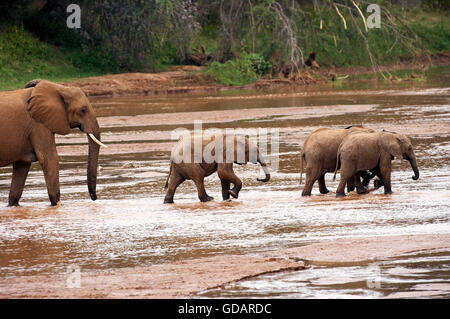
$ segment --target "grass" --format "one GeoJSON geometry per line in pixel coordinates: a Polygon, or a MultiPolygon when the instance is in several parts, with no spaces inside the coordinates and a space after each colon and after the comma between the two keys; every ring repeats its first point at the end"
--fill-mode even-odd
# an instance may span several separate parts
{"type": "MultiPolygon", "coordinates": [[[[104,70],[93,67],[89,67],[88,58],[93,55],[83,54],[76,51],[72,52],[68,52],[58,47],[42,42],[35,36],[20,26],[11,26],[0,29],[0,90],[8,90],[22,88],[24,84],[33,79],[40,78],[58,82],[65,82],[80,78],[91,76],[105,74],[104,70]],[[86,64],[88,67],[81,67],[80,64],[86,64]]],[[[91,64],[96,63],[94,59],[91,64]]]]}
{"type": "MultiPolygon", "coordinates": [[[[336,20],[336,16],[332,15],[324,26],[324,31],[317,31],[305,36],[306,52],[316,52],[319,65],[352,66],[371,66],[370,59],[365,45],[350,19],[346,16],[348,24],[347,30],[343,29],[341,21],[336,20]]],[[[421,43],[415,43],[416,49],[421,48],[429,53],[440,53],[450,51],[450,14],[442,11],[429,11],[418,8],[411,8],[397,13],[406,23],[409,29],[418,35],[421,43]]],[[[371,29],[365,34],[370,44],[370,49],[377,62],[382,65],[397,62],[400,58],[411,57],[412,53],[407,45],[412,44],[414,40],[403,42],[397,41],[390,29],[383,26],[379,29],[371,29]]],[[[406,30],[398,22],[396,27],[406,30]]]]}
{"type": "MultiPolygon", "coordinates": [[[[95,48],[81,48],[80,42],[51,26],[41,24],[35,26],[43,29],[43,33],[49,35],[48,39],[41,39],[21,26],[0,26],[0,90],[8,90],[20,88],[28,81],[37,78],[42,78],[57,82],[66,82],[90,76],[94,76],[124,71],[113,58],[95,48]]],[[[341,21],[329,20],[322,31],[306,32],[300,42],[307,54],[315,50],[318,62],[323,68],[331,65],[340,66],[371,66],[366,50],[355,30],[343,30],[341,21]]],[[[273,54],[271,50],[272,41],[277,41],[270,31],[260,33],[256,40],[256,45],[261,52],[255,55],[240,53],[238,58],[223,63],[212,62],[204,72],[223,85],[243,85],[255,82],[269,70],[273,54]]],[[[408,25],[419,37],[425,49],[430,53],[450,52],[450,13],[441,11],[430,11],[414,9],[403,11],[408,25]]],[[[387,40],[383,30],[371,30],[368,34],[372,50],[379,64],[389,64],[397,61],[401,57],[408,57],[408,53],[403,48],[395,46],[391,51],[392,43],[387,40]]],[[[204,46],[208,53],[217,52],[221,39],[216,25],[206,25],[203,30],[196,36],[191,44],[191,48],[204,46]]],[[[175,62],[174,49],[170,47],[164,47],[154,69],[162,71],[175,62]]]]}
{"type": "MultiPolygon", "coordinates": [[[[449,12],[424,10],[419,7],[396,12],[406,23],[409,29],[415,32],[419,36],[420,42],[402,41],[401,37],[396,39],[395,35],[386,27],[379,29],[371,29],[365,34],[370,44],[370,49],[376,61],[380,65],[392,64],[407,58],[412,58],[414,54],[409,45],[414,44],[417,56],[427,53],[436,54],[450,51],[450,16],[449,12]]],[[[314,20],[311,27],[305,26],[304,32],[298,42],[305,55],[316,51],[318,64],[325,68],[330,66],[345,67],[362,66],[371,67],[371,61],[365,45],[358,31],[347,16],[348,29],[345,30],[339,17],[332,11],[323,15],[324,21],[323,29],[319,30],[319,22],[314,20]]],[[[206,72],[223,85],[241,85],[250,83],[259,78],[260,74],[255,77],[242,66],[242,59],[240,58],[222,64],[212,63],[206,72]]],[[[266,52],[263,60],[271,62],[274,54],[269,48],[274,44],[263,40],[278,41],[273,38],[272,30],[268,30],[259,32],[256,42],[259,52],[266,52]]],[[[201,34],[198,43],[204,43],[207,52],[212,52],[219,47],[220,39],[216,36],[216,42],[212,41],[210,28],[205,32],[201,34]]],[[[314,13],[312,7],[304,10],[314,18],[314,13]]],[[[397,27],[407,31],[401,24],[397,22],[397,27]]],[[[358,18],[359,27],[363,29],[362,22],[358,18]]],[[[372,75],[377,77],[384,79],[379,75],[372,75]]],[[[406,76],[393,74],[402,77],[406,76]]]]}
{"type": "Polygon", "coordinates": [[[244,85],[256,82],[260,77],[269,72],[271,65],[269,62],[265,61],[263,57],[257,54],[249,54],[242,52],[238,58],[234,60],[230,60],[224,63],[212,62],[205,71],[205,74],[215,78],[220,83],[224,85],[244,85]]]}
{"type": "MultiPolygon", "coordinates": [[[[408,68],[388,71],[394,78],[390,81],[410,81],[419,82],[426,81],[429,76],[434,76],[435,79],[437,74],[448,74],[450,71],[450,65],[442,65],[438,66],[434,66],[427,68],[424,72],[420,69],[416,68],[408,68]],[[411,77],[411,74],[414,74],[414,78],[411,77]]],[[[358,74],[350,75],[348,79],[352,81],[365,80],[383,80],[383,77],[379,74],[369,73],[364,74],[358,74]]],[[[384,74],[387,75],[387,73],[384,74]]]]}
{"type": "Polygon", "coordinates": [[[440,15],[434,15],[431,13],[422,12],[417,14],[414,20],[409,23],[409,25],[414,32],[420,37],[425,47],[432,53],[442,53],[450,50],[450,14],[447,12],[440,15]]]}

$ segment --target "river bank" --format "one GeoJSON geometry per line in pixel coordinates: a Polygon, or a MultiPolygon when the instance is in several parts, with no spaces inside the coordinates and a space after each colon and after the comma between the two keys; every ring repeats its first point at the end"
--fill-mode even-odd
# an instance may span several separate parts
{"type": "MultiPolygon", "coordinates": [[[[274,78],[262,78],[254,83],[241,86],[227,86],[219,84],[212,78],[203,73],[204,67],[200,67],[192,66],[180,66],[172,67],[168,72],[152,73],[131,73],[113,74],[84,78],[64,83],[82,88],[87,96],[114,96],[183,94],[187,93],[196,94],[206,94],[234,90],[251,90],[272,89],[280,87],[291,87],[296,89],[314,84],[336,81],[366,78],[370,79],[377,78],[371,67],[324,67],[317,70],[308,68],[303,71],[301,78],[286,78],[282,77],[274,78]]],[[[380,66],[380,70],[387,75],[406,69],[407,77],[392,75],[388,81],[408,81],[423,77],[428,67],[450,65],[450,52],[442,54],[436,54],[429,57],[423,57],[420,61],[405,59],[395,64],[380,66]]]]}

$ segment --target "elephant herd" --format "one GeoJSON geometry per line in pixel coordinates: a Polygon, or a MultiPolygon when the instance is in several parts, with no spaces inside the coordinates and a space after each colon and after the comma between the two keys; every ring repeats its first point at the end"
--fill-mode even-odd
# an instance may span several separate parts
{"type": "Polygon", "coordinates": [[[376,176],[380,178],[374,182],[376,188],[384,185],[384,194],[391,194],[391,162],[395,157],[405,159],[409,161],[414,173],[413,179],[417,180],[420,176],[415,155],[409,138],[402,134],[384,131],[378,132],[368,128],[354,126],[350,126],[344,129],[337,129],[321,128],[316,130],[306,139],[301,152],[301,176],[303,168],[303,161],[306,161],[306,180],[302,195],[309,196],[314,183],[318,181],[320,193],[325,194],[329,192],[326,186],[324,177],[327,172],[334,172],[334,179],[339,168],[341,172],[340,182],[336,191],[336,197],[345,196],[345,186],[349,192],[356,188],[359,195],[367,192],[367,186],[371,178],[376,176]]]}
{"type": "MultiPolygon", "coordinates": [[[[0,167],[12,164],[13,168],[8,202],[8,206],[18,206],[31,164],[38,161],[43,170],[49,198],[52,206],[57,205],[60,200],[59,171],[59,161],[55,141],[55,134],[67,135],[72,128],[77,128],[88,135],[89,147],[87,177],[88,188],[91,199],[96,200],[96,185],[99,150],[100,146],[105,146],[100,140],[100,129],[93,109],[89,101],[80,88],[68,87],[42,80],[33,80],[26,84],[24,89],[0,93],[0,134],[3,138],[0,149],[0,167]]],[[[378,132],[367,128],[351,126],[344,129],[320,128],[311,133],[306,140],[300,154],[300,183],[302,183],[303,167],[306,161],[306,179],[302,194],[309,197],[314,183],[318,181],[320,193],[325,194],[329,192],[325,184],[325,173],[341,171],[341,177],[335,196],[345,196],[345,186],[349,192],[356,189],[359,194],[366,193],[368,184],[372,178],[377,177],[374,183],[376,187],[384,186],[385,194],[391,194],[391,162],[394,157],[406,159],[410,162],[414,174],[413,179],[418,180],[419,174],[416,159],[410,140],[402,134],[384,131],[378,132]]],[[[170,168],[165,187],[167,191],[163,203],[172,203],[176,189],[184,180],[193,180],[197,188],[199,200],[205,202],[214,199],[206,193],[203,179],[217,171],[221,183],[223,200],[227,200],[231,197],[238,198],[243,182],[233,173],[233,164],[259,163],[265,174],[265,178],[257,178],[262,182],[269,182],[270,176],[265,159],[256,145],[247,137],[229,136],[221,135],[191,134],[189,138],[180,139],[173,149],[170,162],[170,168]],[[222,152],[217,152],[210,158],[203,157],[212,142],[222,145],[222,152]],[[200,159],[192,150],[188,150],[186,143],[200,146],[200,159]],[[230,153],[227,147],[233,149],[230,153]]]]}

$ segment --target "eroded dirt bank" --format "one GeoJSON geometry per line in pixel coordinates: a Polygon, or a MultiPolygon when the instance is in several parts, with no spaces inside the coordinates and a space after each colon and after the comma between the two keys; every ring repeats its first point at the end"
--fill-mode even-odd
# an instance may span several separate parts
{"type": "Polygon", "coordinates": [[[193,297],[197,293],[230,283],[264,274],[286,271],[300,271],[306,268],[304,260],[310,263],[330,263],[335,264],[379,260],[402,255],[421,252],[450,249],[450,234],[439,235],[419,235],[381,236],[362,238],[353,238],[328,241],[277,251],[271,251],[254,255],[220,255],[213,257],[201,258],[145,267],[124,268],[96,271],[80,271],[80,288],[68,288],[68,273],[48,275],[26,276],[0,279],[0,298],[174,298],[193,297]]]}
{"type": "Polygon", "coordinates": [[[255,83],[243,86],[226,86],[218,84],[211,78],[201,73],[202,68],[194,66],[178,66],[171,71],[156,73],[133,73],[113,74],[86,78],[69,83],[68,84],[82,88],[87,96],[116,96],[139,95],[162,95],[182,93],[198,93],[203,94],[231,90],[236,90],[268,88],[293,85],[294,83],[286,79],[262,79],[255,83]]]}
{"type": "MultiPolygon", "coordinates": [[[[291,87],[306,86],[309,84],[325,83],[331,79],[331,75],[340,76],[368,74],[372,72],[372,68],[368,67],[349,67],[335,68],[324,67],[318,70],[307,70],[303,80],[296,81],[283,78],[265,79],[261,79],[255,83],[242,86],[228,86],[220,85],[211,78],[201,73],[202,67],[189,65],[172,67],[170,71],[157,73],[132,73],[114,74],[84,78],[70,83],[70,85],[81,87],[87,96],[116,96],[139,95],[161,95],[183,93],[204,94],[232,90],[267,89],[282,87],[291,87]]],[[[423,69],[428,65],[450,65],[450,52],[446,53],[430,56],[430,59],[423,58],[423,62],[418,65],[423,69]]],[[[412,61],[406,60],[390,65],[385,65],[380,68],[385,72],[391,72],[396,70],[417,68],[417,61],[412,61]]]]}

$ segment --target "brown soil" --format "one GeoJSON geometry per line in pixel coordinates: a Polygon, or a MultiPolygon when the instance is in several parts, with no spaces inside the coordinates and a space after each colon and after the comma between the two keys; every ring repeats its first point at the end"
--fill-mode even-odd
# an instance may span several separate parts
{"type": "MultiPolygon", "coordinates": [[[[282,78],[270,79],[261,79],[255,83],[243,86],[226,86],[218,84],[212,78],[205,75],[201,72],[202,67],[194,66],[178,66],[171,68],[169,72],[153,73],[133,73],[113,74],[86,78],[67,83],[71,85],[81,87],[87,96],[113,96],[136,95],[161,95],[181,93],[197,93],[201,94],[217,92],[226,90],[249,89],[266,89],[284,86],[300,86],[312,83],[325,82],[330,80],[332,76],[365,74],[374,72],[371,67],[349,67],[345,68],[325,67],[318,70],[307,69],[303,78],[308,80],[296,80],[282,78]]],[[[429,61],[425,59],[420,62],[407,60],[391,65],[387,65],[380,67],[384,71],[392,71],[400,69],[417,68],[418,66],[424,69],[428,65],[446,65],[450,64],[450,52],[431,56],[429,61]]]]}
{"type": "Polygon", "coordinates": [[[67,273],[47,275],[25,276],[0,279],[0,298],[186,298],[208,289],[220,287],[226,284],[268,273],[284,271],[298,271],[306,268],[304,261],[313,264],[329,263],[334,264],[368,262],[403,255],[450,249],[450,233],[441,235],[410,235],[343,239],[324,242],[282,250],[262,253],[258,255],[223,255],[143,267],[88,271],[81,270],[80,277],[80,288],[67,288],[67,273]]]}

